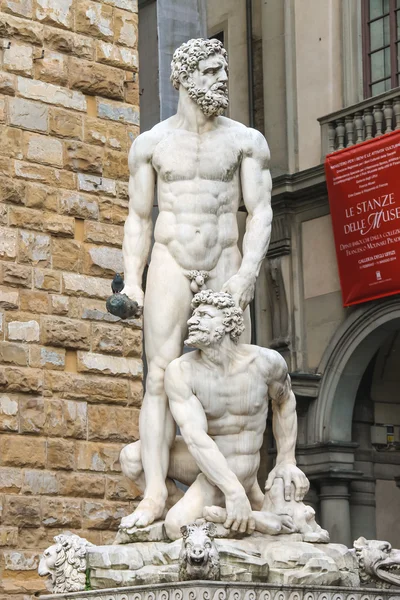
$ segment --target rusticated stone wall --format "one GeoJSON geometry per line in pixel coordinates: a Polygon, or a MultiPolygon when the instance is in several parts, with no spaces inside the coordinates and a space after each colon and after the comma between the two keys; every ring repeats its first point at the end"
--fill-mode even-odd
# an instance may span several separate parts
{"type": "Polygon", "coordinates": [[[137,29],[137,0],[0,0],[0,464],[0,599],[24,600],[45,584],[36,575],[39,554],[59,531],[71,530],[97,544],[111,542],[119,519],[132,510],[138,490],[121,475],[118,458],[121,446],[137,438],[142,389],[141,338],[140,322],[123,323],[105,312],[105,302],[114,272],[122,270],[121,248],[124,222],[128,212],[127,155],[131,140],[138,134],[137,29]]]}

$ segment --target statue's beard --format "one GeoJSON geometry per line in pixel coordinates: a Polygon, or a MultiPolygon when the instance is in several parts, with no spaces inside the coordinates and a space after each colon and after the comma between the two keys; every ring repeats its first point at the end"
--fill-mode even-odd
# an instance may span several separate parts
{"type": "Polygon", "coordinates": [[[208,90],[197,87],[194,83],[190,83],[188,90],[189,97],[198,104],[205,116],[209,117],[222,115],[227,108],[228,108],[229,102],[226,85],[222,83],[216,83],[208,90]]]}
{"type": "Polygon", "coordinates": [[[196,326],[189,328],[189,334],[188,339],[184,342],[186,346],[196,348],[207,347],[215,344],[219,344],[225,334],[225,329],[222,327],[216,327],[212,335],[208,328],[196,326]]]}

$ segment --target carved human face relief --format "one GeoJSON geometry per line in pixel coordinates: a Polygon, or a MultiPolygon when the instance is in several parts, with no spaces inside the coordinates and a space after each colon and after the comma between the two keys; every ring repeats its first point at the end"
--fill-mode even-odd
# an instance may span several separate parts
{"type": "Polygon", "coordinates": [[[227,108],[229,103],[228,94],[228,66],[226,61],[222,55],[218,54],[214,54],[205,59],[200,60],[197,67],[189,76],[186,81],[186,85],[190,98],[196,102],[206,116],[217,116],[222,114],[227,108]]]}
{"type": "Polygon", "coordinates": [[[220,343],[226,332],[224,324],[224,315],[223,311],[212,305],[201,305],[194,310],[192,317],[188,321],[189,334],[188,339],[184,342],[188,346],[198,348],[220,343]]]}

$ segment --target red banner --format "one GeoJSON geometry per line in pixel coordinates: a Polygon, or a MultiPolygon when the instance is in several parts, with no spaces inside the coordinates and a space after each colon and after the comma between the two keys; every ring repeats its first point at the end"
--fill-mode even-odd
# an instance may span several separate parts
{"type": "Polygon", "coordinates": [[[400,293],[400,131],[396,131],[330,154],[326,157],[325,169],[344,307],[394,294],[400,293]]]}

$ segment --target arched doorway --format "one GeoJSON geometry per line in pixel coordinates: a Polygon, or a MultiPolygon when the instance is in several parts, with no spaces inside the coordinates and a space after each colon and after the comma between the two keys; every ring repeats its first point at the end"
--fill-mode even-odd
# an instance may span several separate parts
{"type": "Polygon", "coordinates": [[[400,298],[396,296],[348,310],[349,316],[334,336],[325,353],[319,369],[322,376],[318,400],[310,407],[307,430],[308,445],[319,448],[319,469],[314,469],[313,478],[320,492],[320,508],[322,525],[331,531],[333,541],[349,544],[360,535],[371,537],[392,533],[391,542],[400,546],[400,528],[398,534],[387,525],[391,519],[389,507],[397,503],[400,507],[400,489],[396,487],[396,477],[400,477],[400,448],[393,443],[390,449],[379,449],[375,437],[383,434],[383,429],[374,427],[380,423],[391,426],[400,426],[400,334],[400,298]]]}

